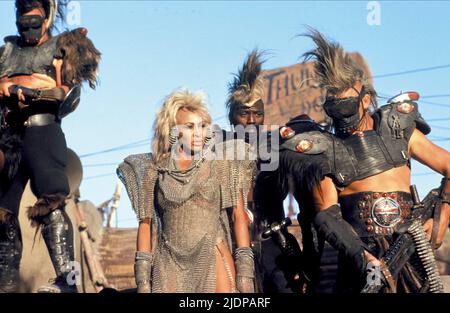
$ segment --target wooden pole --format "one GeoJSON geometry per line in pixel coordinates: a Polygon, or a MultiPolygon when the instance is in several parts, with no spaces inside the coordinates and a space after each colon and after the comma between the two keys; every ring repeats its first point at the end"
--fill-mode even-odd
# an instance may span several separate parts
{"type": "Polygon", "coordinates": [[[78,201],[75,201],[76,210],[75,210],[78,227],[80,234],[80,238],[84,253],[85,258],[90,272],[92,282],[93,282],[96,292],[102,291],[108,284],[107,280],[105,276],[101,265],[92,247],[91,240],[89,237],[88,226],[85,220],[84,214],[78,204],[78,201]]]}
{"type": "Polygon", "coordinates": [[[107,227],[110,228],[112,227],[112,222],[115,217],[116,219],[116,228],[117,226],[117,216],[116,218],[117,213],[117,209],[119,205],[121,191],[122,189],[122,185],[119,180],[116,185],[116,187],[112,201],[112,203],[110,213],[108,217],[107,223],[107,227]]]}

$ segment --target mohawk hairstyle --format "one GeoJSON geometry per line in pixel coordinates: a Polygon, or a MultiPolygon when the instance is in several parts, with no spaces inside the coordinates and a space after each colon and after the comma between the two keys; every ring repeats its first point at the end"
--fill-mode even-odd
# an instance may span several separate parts
{"type": "Polygon", "coordinates": [[[16,14],[17,18],[22,15],[34,9],[38,8],[42,8],[45,12],[45,16],[49,21],[47,27],[50,33],[54,29],[56,20],[63,21],[65,20],[65,13],[67,5],[69,0],[15,0],[16,14]]]}
{"type": "Polygon", "coordinates": [[[316,48],[303,54],[305,61],[312,59],[316,61],[315,69],[320,85],[327,90],[327,93],[334,95],[341,93],[347,89],[353,87],[356,82],[360,81],[370,92],[373,88],[367,78],[363,69],[354,61],[349,53],[346,53],[339,43],[329,41],[318,31],[312,28],[308,27],[308,32],[303,35],[312,39],[316,45],[316,48]]]}
{"type": "Polygon", "coordinates": [[[263,80],[260,75],[263,62],[265,61],[260,59],[264,53],[255,49],[248,55],[242,67],[237,74],[234,74],[234,78],[232,82],[228,84],[228,88],[229,96],[227,100],[228,117],[231,124],[233,123],[233,114],[235,109],[238,105],[247,103],[262,97],[263,95],[263,80]]]}

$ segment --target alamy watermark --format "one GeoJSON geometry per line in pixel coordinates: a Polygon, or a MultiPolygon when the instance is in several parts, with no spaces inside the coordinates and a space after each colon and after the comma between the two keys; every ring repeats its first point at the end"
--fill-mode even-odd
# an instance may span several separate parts
{"type": "Polygon", "coordinates": [[[78,1],[70,1],[67,5],[67,11],[64,22],[70,27],[74,27],[82,25],[81,24],[81,3],[78,1]]]}
{"type": "Polygon", "coordinates": [[[381,269],[380,262],[378,261],[373,261],[368,263],[366,268],[367,274],[366,281],[368,285],[377,286],[378,286],[382,285],[381,278],[382,272],[381,274],[381,269]]]}
{"type": "Polygon", "coordinates": [[[81,266],[79,262],[75,261],[70,261],[72,262],[69,262],[68,266],[71,270],[70,271],[67,275],[66,277],[66,281],[67,285],[72,286],[77,285],[75,286],[79,286],[82,284],[81,273],[81,266]]]}
{"type": "Polygon", "coordinates": [[[378,1],[369,1],[366,6],[366,8],[368,12],[366,19],[368,25],[371,26],[380,26],[381,24],[381,3],[378,1]]]}

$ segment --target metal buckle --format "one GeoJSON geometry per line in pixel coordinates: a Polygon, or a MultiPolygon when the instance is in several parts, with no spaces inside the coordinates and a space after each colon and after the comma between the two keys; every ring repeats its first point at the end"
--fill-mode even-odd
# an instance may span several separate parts
{"type": "Polygon", "coordinates": [[[27,117],[29,118],[22,124],[26,127],[37,126],[43,126],[48,125],[55,122],[55,120],[53,116],[50,114],[44,113],[42,114],[38,114],[27,117]]]}
{"type": "Polygon", "coordinates": [[[395,200],[391,198],[387,197],[382,197],[375,201],[372,206],[371,211],[371,215],[374,222],[379,226],[385,228],[391,228],[398,224],[401,220],[401,207],[399,203],[395,200]]]}
{"type": "Polygon", "coordinates": [[[37,101],[41,100],[42,94],[42,90],[38,89],[37,91],[36,89],[36,95],[34,99],[33,100],[33,101],[37,101]]]}

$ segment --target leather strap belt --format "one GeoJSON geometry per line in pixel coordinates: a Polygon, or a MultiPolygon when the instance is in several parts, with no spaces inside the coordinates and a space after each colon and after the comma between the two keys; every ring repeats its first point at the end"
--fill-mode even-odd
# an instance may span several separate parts
{"type": "Polygon", "coordinates": [[[21,86],[17,85],[14,85],[9,88],[10,94],[17,94],[19,89],[20,89],[25,97],[25,104],[31,104],[37,101],[57,101],[62,102],[65,98],[65,93],[62,88],[42,89],[34,89],[21,86]]]}
{"type": "Polygon", "coordinates": [[[52,114],[44,113],[46,114],[36,114],[31,116],[24,122],[24,126],[27,127],[40,126],[44,126],[55,123],[56,121],[55,116],[52,114]]]}
{"type": "Polygon", "coordinates": [[[342,214],[344,219],[351,224],[360,237],[384,236],[393,234],[397,228],[409,214],[413,204],[412,199],[410,194],[405,192],[362,192],[340,197],[339,198],[342,214]]]}

